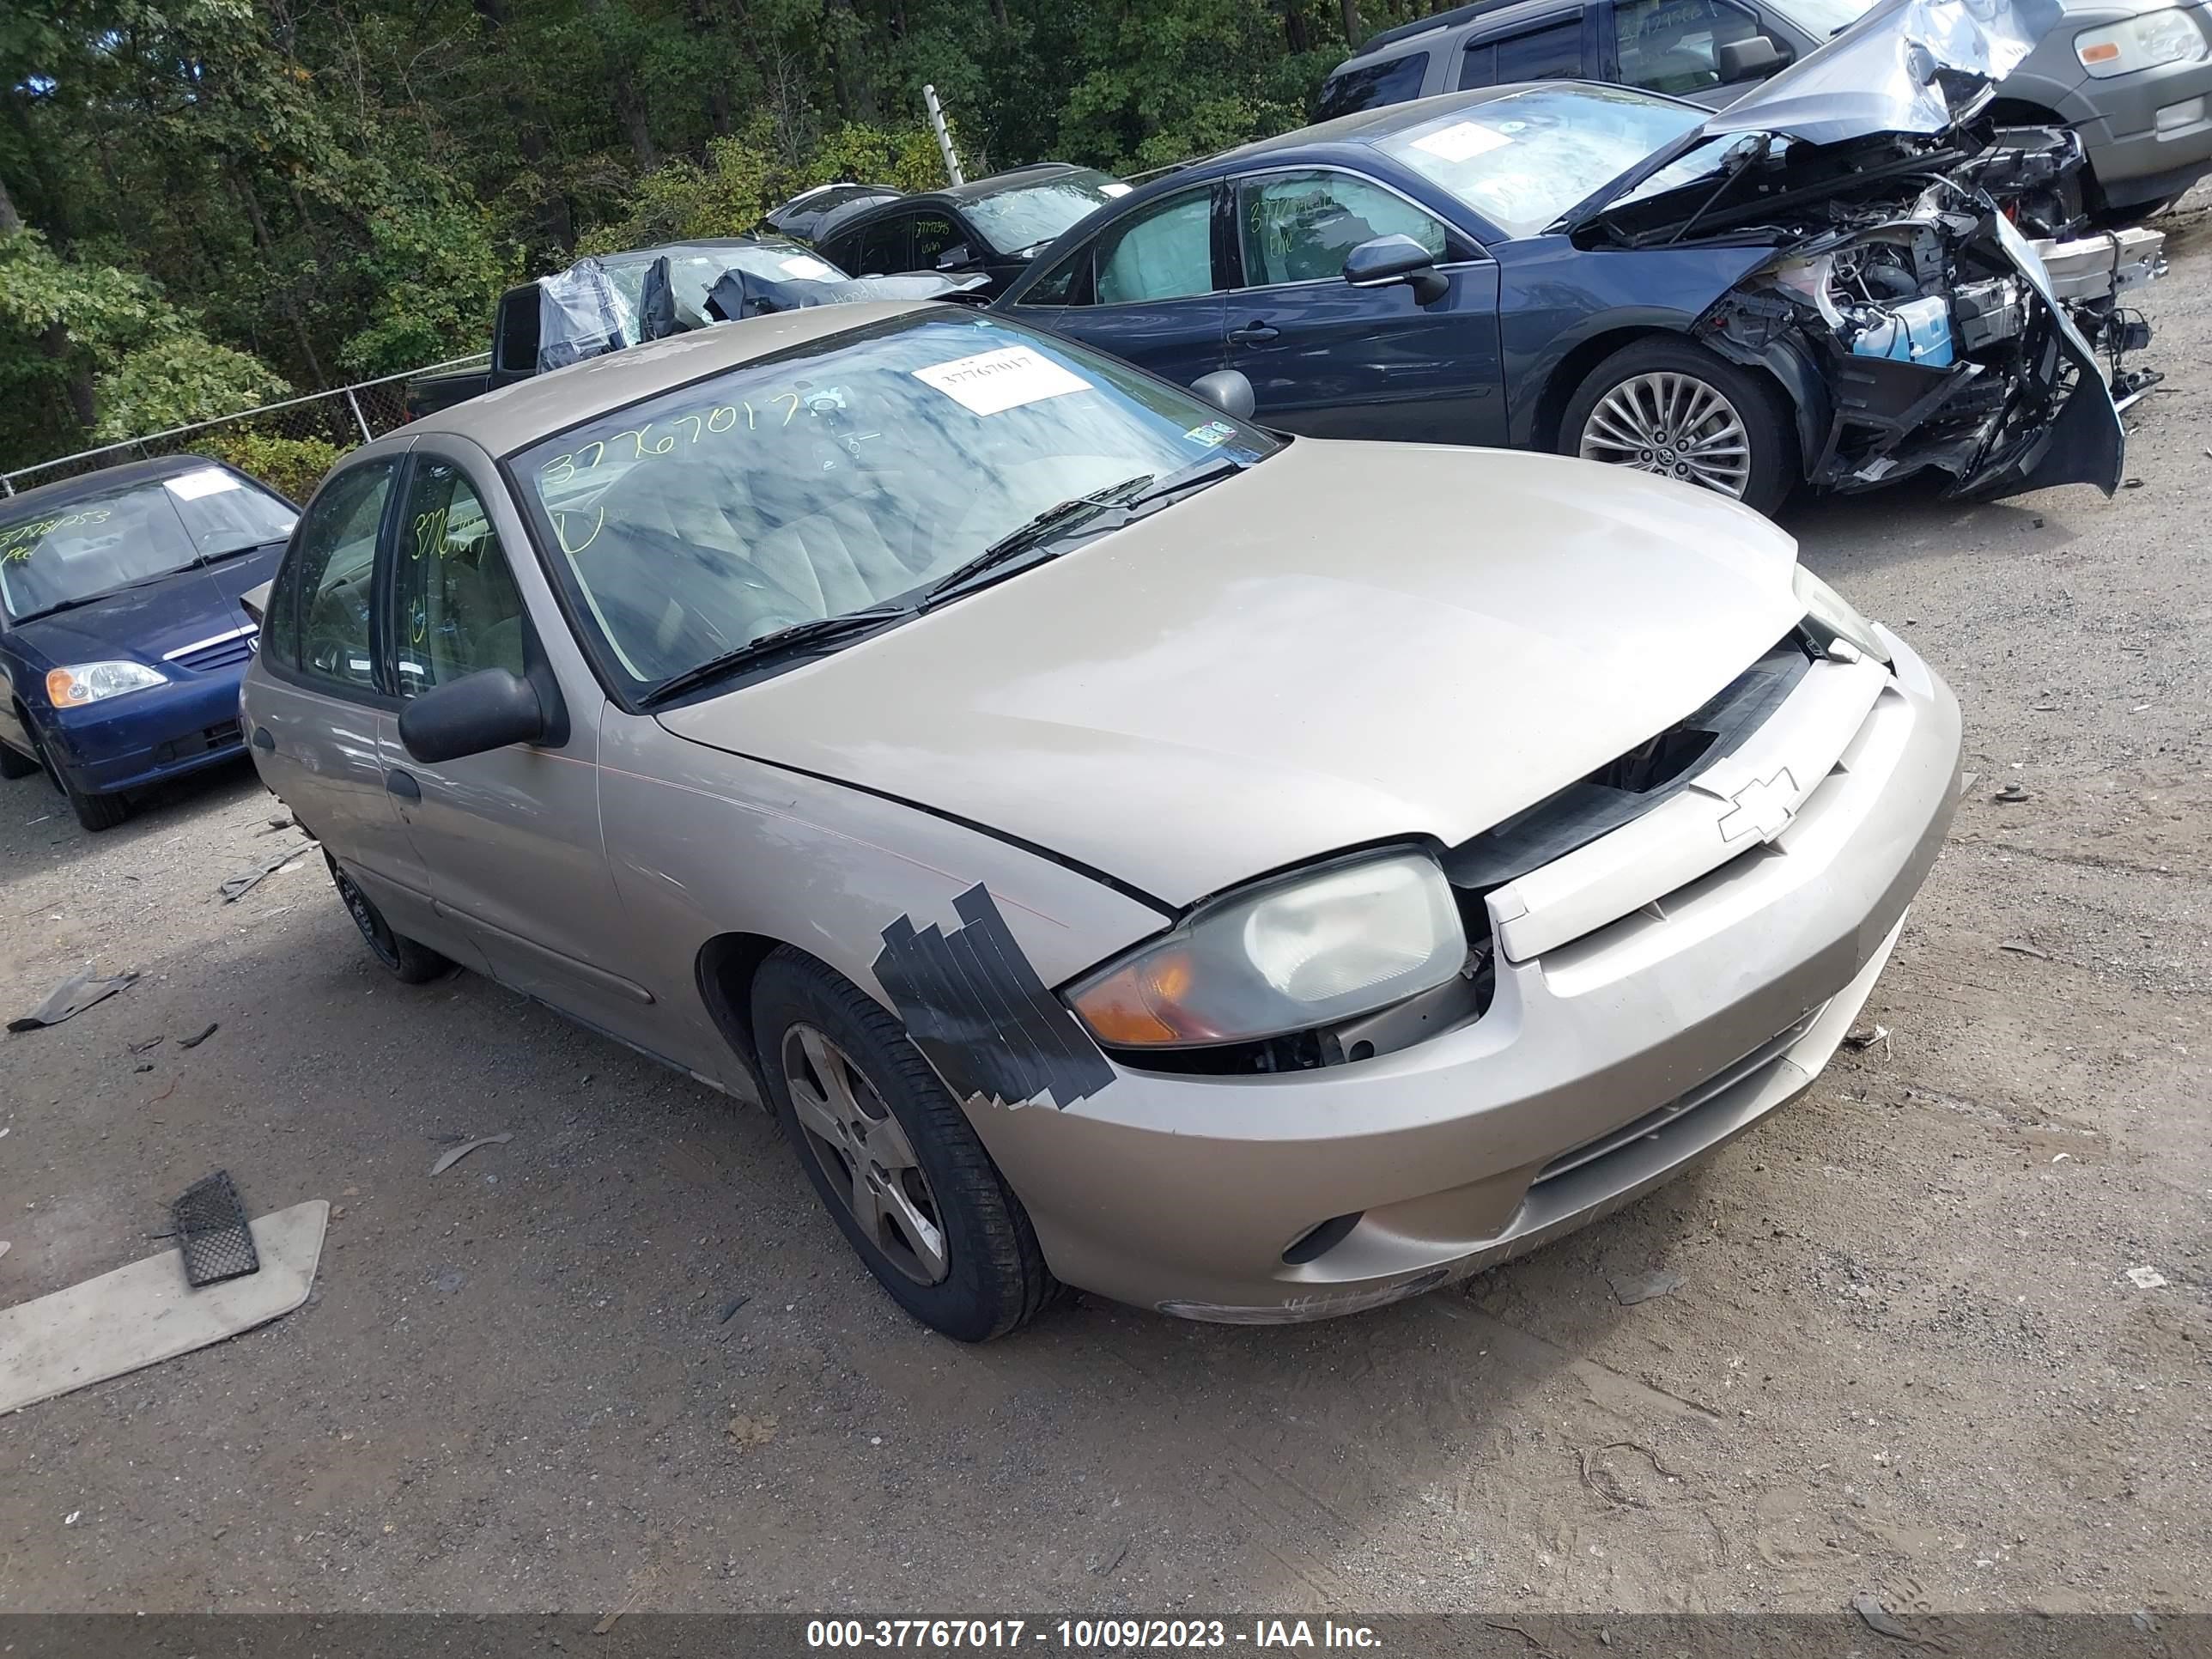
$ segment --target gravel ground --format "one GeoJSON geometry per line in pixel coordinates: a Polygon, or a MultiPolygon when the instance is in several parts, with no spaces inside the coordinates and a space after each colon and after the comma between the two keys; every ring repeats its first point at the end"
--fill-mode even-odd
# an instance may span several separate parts
{"type": "Polygon", "coordinates": [[[216,884],[295,837],[263,833],[271,803],[245,769],[172,791],[115,832],[88,838],[37,781],[0,787],[0,1001],[12,1015],[86,961],[143,977],[72,1023],[0,1045],[0,1304],[35,1297],[149,1254],[170,1196],[226,1165],[258,1212],[325,1196],[334,1220],[310,1305],[232,1342],[0,1419],[0,1610],[693,1609],[1837,1610],[1863,1592],[1899,1610],[2205,1608],[2212,1549],[2208,1087],[2212,944],[2203,523],[2212,465],[2212,229],[2201,197],[2166,218],[2175,269],[2149,304],[2170,385],[2133,413],[2130,489],[1954,507],[1914,490],[1797,510],[1808,562],[1910,635],[1959,690],[1977,782],[1869,1012],[1892,1032],[1707,1166],[1605,1224],[1454,1291],[1321,1327],[1194,1327],[1088,1301],[1018,1339],[971,1351],[929,1337],[897,1314],[850,1258],[769,1122],[471,976],[410,991],[374,971],[313,858],[224,906],[216,884]],[[501,1130],[515,1136],[429,1178],[446,1138],[501,1130]],[[1680,1287],[1623,1307],[1609,1281],[1664,1267],[1680,1287]]]}

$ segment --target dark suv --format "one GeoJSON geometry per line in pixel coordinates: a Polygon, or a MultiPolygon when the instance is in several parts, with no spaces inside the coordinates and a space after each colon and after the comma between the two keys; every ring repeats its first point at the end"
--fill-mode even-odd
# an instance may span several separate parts
{"type": "MultiPolygon", "coordinates": [[[[1326,80],[1316,112],[1319,121],[1444,92],[1533,81],[1579,79],[1620,84],[1722,108],[1868,14],[1870,0],[1480,0],[1372,36],[1326,80]]],[[[2156,210],[2212,168],[2212,0],[2065,0],[2063,17],[2001,84],[1995,114],[2004,124],[2068,125],[2080,135],[2091,179],[2086,205],[2130,218],[2156,210]]]]}

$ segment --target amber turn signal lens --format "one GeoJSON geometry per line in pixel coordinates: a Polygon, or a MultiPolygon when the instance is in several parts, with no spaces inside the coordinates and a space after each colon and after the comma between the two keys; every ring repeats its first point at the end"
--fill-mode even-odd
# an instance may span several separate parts
{"type": "Polygon", "coordinates": [[[1190,988],[1194,975],[1188,957],[1177,952],[1133,963],[1085,990],[1073,1004],[1097,1036],[1106,1044],[1157,1045],[1194,1040],[1174,1022],[1177,1004],[1190,988]]]}

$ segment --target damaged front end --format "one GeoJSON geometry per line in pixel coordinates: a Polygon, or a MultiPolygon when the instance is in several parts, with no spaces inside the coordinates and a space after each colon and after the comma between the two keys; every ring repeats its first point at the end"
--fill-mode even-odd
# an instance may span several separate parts
{"type": "Polygon", "coordinates": [[[2092,230],[2081,213],[2083,157],[2077,136],[2062,128],[1998,128],[1983,118],[1995,88],[2060,15],[2052,0],[1885,0],[1856,25],[1647,161],[1565,226],[1583,246],[1770,247],[1774,251],[1695,319],[1692,336],[1724,357],[1772,373],[1795,401],[1805,477],[1818,487],[1854,491],[1931,470],[1949,476],[1948,494],[1991,497],[2078,481],[2112,493],[2123,478],[2124,434],[2118,413],[2160,378],[2123,362],[2148,343],[2149,329],[2128,296],[2164,271],[2161,232],[2092,230]]]}
{"type": "Polygon", "coordinates": [[[1990,194],[1946,178],[1929,185],[1905,212],[1837,210],[1835,222],[1796,240],[1706,311],[1695,325],[1696,337],[1730,359],[1772,369],[1804,404],[1805,474],[1816,485],[1845,491],[1869,488],[1931,470],[1949,475],[1947,493],[1989,497],[2081,482],[2112,494],[2123,478],[2124,439],[2118,400],[2140,396],[2153,377],[2122,368],[2123,356],[2148,343],[2148,327],[2123,297],[2161,270],[2162,235],[2144,230],[2029,240],[1990,194]]]}

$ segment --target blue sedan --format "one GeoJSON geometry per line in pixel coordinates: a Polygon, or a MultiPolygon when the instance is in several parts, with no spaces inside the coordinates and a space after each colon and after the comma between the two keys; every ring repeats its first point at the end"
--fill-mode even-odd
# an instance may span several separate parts
{"type": "Polygon", "coordinates": [[[1989,143],[1970,76],[1960,70],[1955,107],[1909,108],[1823,94],[1802,76],[1860,67],[1845,52],[1904,51],[1875,20],[1722,113],[1619,87],[1559,82],[1484,88],[1344,117],[1170,172],[1098,210],[1036,258],[994,307],[1188,385],[1231,370],[1250,384],[1207,387],[1234,410],[1291,434],[1551,449],[1662,474],[1771,512],[1795,486],[1865,489],[1932,468],[1957,492],[1988,497],[2075,481],[2112,490],[2121,477],[2121,427],[2095,347],[2116,353],[2148,333],[2114,305],[2116,283],[2053,285],[2026,234],[2027,208],[1995,197],[2025,164],[1989,143]]]}
{"type": "Polygon", "coordinates": [[[17,779],[44,770],[88,830],[110,829],[128,815],[127,792],[243,755],[238,690],[258,632],[240,598],[272,577],[297,515],[295,506],[245,475],[206,458],[185,456],[130,464],[49,485],[0,501],[0,665],[7,680],[0,706],[0,775],[17,779]]]}

